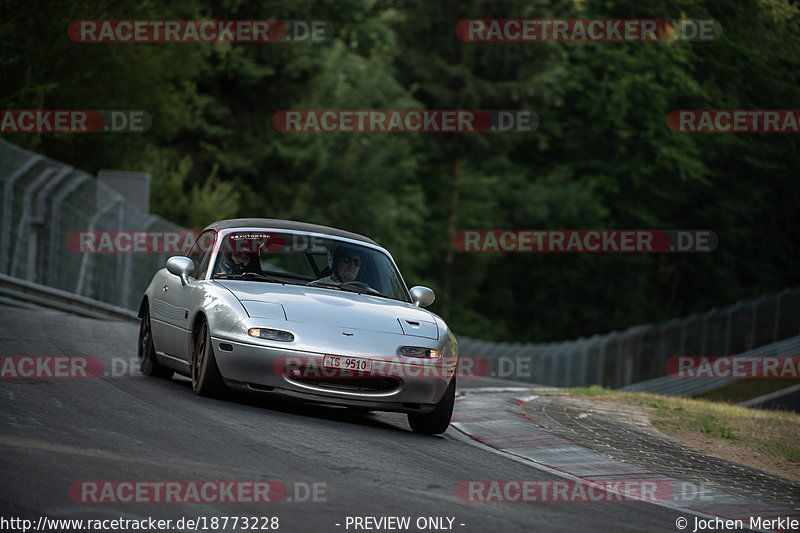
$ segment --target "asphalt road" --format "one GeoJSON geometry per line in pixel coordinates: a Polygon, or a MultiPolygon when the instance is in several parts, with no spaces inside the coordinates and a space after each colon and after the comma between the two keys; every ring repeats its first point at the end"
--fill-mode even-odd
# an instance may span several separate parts
{"type": "MultiPolygon", "coordinates": [[[[542,503],[473,503],[460,500],[455,489],[465,479],[557,480],[553,475],[470,441],[452,427],[440,438],[410,433],[404,414],[358,414],[349,410],[278,401],[271,397],[246,396],[224,401],[196,397],[186,379],[164,380],[142,376],[135,367],[137,326],[131,323],[88,319],[52,312],[0,306],[0,356],[93,356],[102,360],[107,375],[90,379],[14,379],[6,372],[0,382],[0,517],[37,520],[41,517],[97,519],[171,519],[207,517],[206,531],[222,531],[211,527],[210,517],[256,516],[277,517],[279,532],[396,531],[526,532],[543,531],[676,531],[675,520],[683,514],[649,503],[542,503]],[[271,482],[271,503],[195,503],[121,502],[132,494],[108,482],[210,482],[271,482]],[[355,517],[410,517],[409,527],[376,527],[379,523],[365,520],[356,528],[355,517]],[[443,522],[419,529],[417,520],[440,516],[443,522]],[[95,496],[107,503],[82,503],[95,496]],[[282,486],[286,488],[285,498],[275,502],[282,486]],[[102,488],[116,487],[103,497],[102,488]]],[[[502,381],[474,379],[463,386],[492,386],[502,381]]],[[[276,523],[262,520],[255,529],[261,530],[276,523]]],[[[226,531],[243,531],[241,522],[235,530],[230,518],[226,531]]],[[[13,524],[0,522],[3,531],[14,531],[13,524]]]]}

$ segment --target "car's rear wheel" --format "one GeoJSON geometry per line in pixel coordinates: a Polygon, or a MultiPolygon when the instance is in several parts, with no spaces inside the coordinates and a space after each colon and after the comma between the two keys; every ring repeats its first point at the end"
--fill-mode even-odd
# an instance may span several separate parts
{"type": "Polygon", "coordinates": [[[160,365],[156,358],[154,344],[152,338],[152,332],[149,313],[149,307],[145,305],[140,326],[138,346],[138,361],[140,370],[143,374],[154,377],[171,378],[174,373],[173,371],[160,365]]]}
{"type": "Polygon", "coordinates": [[[454,406],[456,383],[456,378],[454,374],[444,395],[432,412],[425,414],[408,414],[408,421],[411,428],[414,432],[428,434],[437,434],[444,433],[449,426],[454,406]]]}
{"type": "Polygon", "coordinates": [[[223,395],[226,389],[217,365],[212,345],[207,321],[203,319],[194,338],[194,345],[192,353],[192,370],[191,374],[193,391],[197,394],[203,396],[218,397],[223,395]]]}

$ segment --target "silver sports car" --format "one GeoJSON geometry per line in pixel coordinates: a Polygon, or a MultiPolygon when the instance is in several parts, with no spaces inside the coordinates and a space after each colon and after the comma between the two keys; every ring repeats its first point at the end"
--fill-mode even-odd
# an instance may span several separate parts
{"type": "Polygon", "coordinates": [[[432,289],[418,286],[408,290],[390,254],[367,237],[337,229],[305,223],[267,219],[235,219],[213,223],[201,233],[188,257],[171,257],[164,268],[156,273],[145,293],[138,313],[141,319],[138,354],[141,371],[146,375],[169,377],[175,372],[191,377],[193,390],[200,395],[220,396],[229,388],[280,394],[360,409],[407,413],[410,426],[416,432],[435,434],[444,432],[450,423],[454,402],[458,344],[444,320],[423,308],[435,301],[432,289]]]}

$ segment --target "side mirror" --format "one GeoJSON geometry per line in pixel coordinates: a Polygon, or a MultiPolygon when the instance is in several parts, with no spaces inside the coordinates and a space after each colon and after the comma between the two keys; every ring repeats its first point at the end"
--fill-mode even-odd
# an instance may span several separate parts
{"type": "Polygon", "coordinates": [[[435,299],[434,291],[427,287],[421,286],[414,286],[409,291],[413,303],[419,307],[426,307],[431,305],[435,299]]]}
{"type": "Polygon", "coordinates": [[[188,277],[194,270],[194,264],[192,260],[184,256],[173,256],[168,259],[166,265],[167,270],[172,274],[178,276],[181,280],[183,286],[188,285],[188,277]]]}

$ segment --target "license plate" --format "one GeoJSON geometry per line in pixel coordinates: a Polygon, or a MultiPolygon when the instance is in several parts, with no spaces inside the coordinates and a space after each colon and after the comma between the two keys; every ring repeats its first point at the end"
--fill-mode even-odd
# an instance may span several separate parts
{"type": "Polygon", "coordinates": [[[326,355],[323,360],[323,365],[325,368],[350,371],[359,372],[369,372],[371,369],[371,360],[367,359],[342,356],[326,355]]]}

